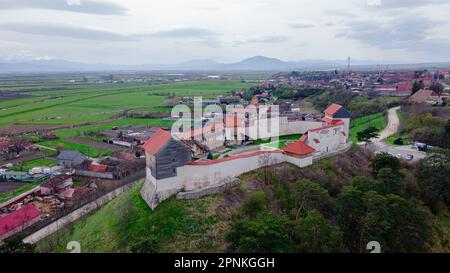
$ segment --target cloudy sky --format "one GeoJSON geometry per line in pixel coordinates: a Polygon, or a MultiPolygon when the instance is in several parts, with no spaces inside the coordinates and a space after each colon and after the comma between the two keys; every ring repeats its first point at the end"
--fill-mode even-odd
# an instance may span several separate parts
{"type": "Polygon", "coordinates": [[[274,57],[289,61],[311,59],[342,60],[349,56],[355,59],[382,62],[405,62],[450,61],[450,0],[188,0],[102,0],[0,0],[0,58],[5,59],[55,58],[92,63],[139,64],[148,63],[175,63],[195,59],[213,59],[223,62],[231,62],[257,55],[274,57]]]}

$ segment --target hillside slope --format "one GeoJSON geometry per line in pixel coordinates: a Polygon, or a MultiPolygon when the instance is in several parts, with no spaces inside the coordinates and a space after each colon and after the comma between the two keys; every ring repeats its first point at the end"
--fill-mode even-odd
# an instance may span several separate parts
{"type": "MultiPolygon", "coordinates": [[[[38,243],[38,252],[66,252],[65,247],[69,241],[80,241],[82,252],[224,252],[228,251],[249,252],[352,252],[365,251],[365,241],[382,240],[385,251],[400,252],[444,252],[449,250],[450,240],[446,213],[437,218],[416,199],[420,196],[413,166],[392,162],[392,170],[384,168],[378,174],[378,180],[374,180],[373,157],[363,149],[355,147],[349,152],[340,156],[321,160],[303,169],[286,163],[261,169],[242,175],[239,184],[219,194],[195,200],[178,200],[172,198],[160,204],[154,211],[150,210],[138,193],[143,183],[138,183],[130,192],[123,194],[86,218],[38,243]],[[379,219],[366,223],[359,230],[358,222],[379,219]],[[360,215],[360,219],[346,218],[350,214],[360,215]],[[360,236],[364,237],[364,243],[360,243],[360,236]],[[409,223],[408,229],[404,230],[405,223],[409,223]],[[379,205],[371,207],[374,201],[379,205]],[[366,232],[366,224],[371,232],[366,232]],[[396,190],[393,183],[399,186],[396,190]]],[[[382,159],[380,164],[386,164],[386,159],[382,159]]]]}

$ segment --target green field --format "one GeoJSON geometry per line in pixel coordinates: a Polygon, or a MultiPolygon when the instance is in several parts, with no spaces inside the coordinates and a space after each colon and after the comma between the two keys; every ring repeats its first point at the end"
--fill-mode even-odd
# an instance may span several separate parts
{"type": "Polygon", "coordinates": [[[17,171],[27,171],[35,167],[42,167],[53,166],[57,164],[56,160],[51,158],[38,158],[40,159],[36,159],[24,162],[22,165],[18,164],[14,165],[14,166],[12,169],[12,170],[17,171]]]}
{"type": "Polygon", "coordinates": [[[30,190],[39,185],[39,183],[24,183],[24,186],[22,187],[9,192],[1,193],[0,194],[0,203],[6,202],[7,201],[21,194],[30,190]]]}
{"type": "Polygon", "coordinates": [[[0,82],[0,91],[16,92],[28,97],[14,99],[0,100],[0,128],[5,128],[11,125],[29,125],[50,126],[75,124],[73,128],[60,129],[53,132],[60,138],[56,140],[46,141],[34,135],[25,136],[26,139],[35,141],[41,145],[49,148],[48,152],[61,146],[65,149],[77,150],[90,156],[109,155],[110,151],[73,143],[65,139],[72,137],[85,137],[94,140],[101,140],[88,134],[92,132],[96,132],[110,129],[114,126],[136,125],[170,127],[172,120],[141,118],[110,118],[125,110],[132,110],[144,113],[149,112],[168,112],[171,108],[167,106],[167,96],[185,97],[202,96],[206,98],[215,98],[220,95],[225,95],[234,90],[239,90],[254,85],[236,80],[211,80],[177,82],[152,84],[148,83],[68,83],[67,79],[71,79],[71,75],[66,75],[59,78],[53,78],[49,76],[35,77],[29,76],[17,77],[17,80],[9,79],[0,82]],[[93,125],[84,125],[89,122],[93,125]]]}
{"type": "MultiPolygon", "coordinates": [[[[141,109],[157,112],[171,110],[165,107],[165,96],[173,94],[180,97],[191,96],[217,97],[233,90],[237,90],[251,86],[251,84],[228,80],[216,81],[197,81],[151,85],[144,83],[100,84],[82,84],[69,87],[62,85],[55,85],[51,87],[60,90],[25,92],[30,97],[0,101],[0,126],[5,126],[13,124],[57,124],[78,123],[105,119],[123,110],[141,109]]],[[[19,92],[31,87],[4,88],[0,84],[0,90],[19,92]]],[[[38,85],[32,88],[43,90],[50,87],[38,85]]]]}
{"type": "Polygon", "coordinates": [[[284,147],[289,143],[287,142],[292,142],[296,141],[300,139],[302,135],[298,134],[293,134],[295,135],[291,135],[281,136],[279,137],[278,141],[266,140],[259,140],[255,141],[254,145],[259,145],[263,148],[268,149],[280,149],[284,147]]]}
{"type": "Polygon", "coordinates": [[[380,130],[380,131],[384,129],[387,125],[387,121],[384,113],[376,113],[378,114],[374,114],[354,119],[351,122],[350,134],[350,138],[353,143],[357,143],[357,139],[356,137],[357,133],[366,129],[369,127],[373,126],[380,130]]]}

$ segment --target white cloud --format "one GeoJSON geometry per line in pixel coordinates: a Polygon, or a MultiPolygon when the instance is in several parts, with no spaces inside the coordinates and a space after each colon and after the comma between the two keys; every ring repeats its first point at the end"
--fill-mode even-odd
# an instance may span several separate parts
{"type": "MultiPolygon", "coordinates": [[[[29,49],[37,56],[50,56],[78,61],[114,63],[148,63],[175,62],[193,59],[216,59],[222,61],[234,61],[254,55],[264,55],[288,60],[311,59],[345,59],[348,55],[355,59],[397,59],[404,61],[450,61],[450,53],[447,49],[450,42],[450,20],[446,12],[450,7],[449,1],[439,0],[276,0],[190,0],[143,1],[139,0],[46,0],[40,1],[28,0],[6,1],[0,0],[0,36],[2,41],[21,43],[16,50],[29,49]]],[[[13,54],[14,47],[0,42],[0,50],[13,54]]]]}

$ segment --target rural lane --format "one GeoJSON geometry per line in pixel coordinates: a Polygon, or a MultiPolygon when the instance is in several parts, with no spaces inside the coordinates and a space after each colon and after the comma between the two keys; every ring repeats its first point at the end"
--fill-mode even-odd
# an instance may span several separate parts
{"type": "Polygon", "coordinates": [[[371,140],[375,143],[381,142],[383,140],[393,135],[398,132],[399,128],[400,121],[396,111],[400,109],[400,106],[392,108],[391,107],[388,111],[388,124],[386,128],[382,131],[380,132],[378,137],[371,140]]]}
{"type": "MultiPolygon", "coordinates": [[[[426,157],[426,153],[419,151],[411,146],[397,146],[385,143],[384,140],[398,132],[400,123],[397,111],[401,107],[393,107],[388,110],[388,124],[386,128],[381,132],[380,132],[378,137],[373,139],[372,142],[367,144],[365,147],[373,152],[384,152],[405,158],[409,155],[413,155],[413,161],[417,161],[421,159],[426,157]]],[[[365,146],[365,143],[361,144],[365,146]]]]}

